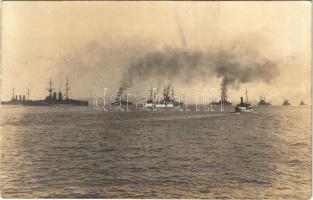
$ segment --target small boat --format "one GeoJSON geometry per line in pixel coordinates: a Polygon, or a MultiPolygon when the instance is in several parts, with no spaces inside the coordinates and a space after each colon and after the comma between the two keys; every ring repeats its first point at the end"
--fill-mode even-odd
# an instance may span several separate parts
{"type": "Polygon", "coordinates": [[[246,102],[243,101],[243,97],[240,97],[240,103],[236,105],[235,110],[236,113],[243,112],[252,112],[253,110],[253,106],[249,103],[248,102],[247,89],[246,91],[246,102]]]}
{"type": "Polygon", "coordinates": [[[301,106],[306,105],[303,100],[302,100],[299,105],[301,106]]]}

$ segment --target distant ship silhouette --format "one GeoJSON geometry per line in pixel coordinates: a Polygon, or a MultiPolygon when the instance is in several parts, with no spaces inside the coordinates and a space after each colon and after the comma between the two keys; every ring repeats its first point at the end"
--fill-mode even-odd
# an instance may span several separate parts
{"type": "Polygon", "coordinates": [[[287,99],[282,103],[283,106],[287,106],[291,105],[287,99]]]}
{"type": "Polygon", "coordinates": [[[5,102],[1,102],[1,104],[6,105],[13,105],[34,106],[41,106],[66,105],[85,106],[89,106],[88,101],[83,101],[69,98],[69,89],[70,91],[68,80],[66,82],[66,93],[64,97],[61,91],[57,92],[59,93],[53,91],[52,85],[52,81],[50,79],[49,85],[49,89],[48,87],[49,94],[45,99],[41,100],[30,100],[29,97],[29,89],[27,93],[28,97],[26,101],[25,96],[26,95],[19,95],[19,96],[14,94],[14,88],[13,91],[13,95],[10,101],[5,102]]]}
{"type": "Polygon", "coordinates": [[[257,105],[260,106],[268,106],[272,104],[270,102],[266,102],[265,97],[260,97],[260,100],[257,105]]]}

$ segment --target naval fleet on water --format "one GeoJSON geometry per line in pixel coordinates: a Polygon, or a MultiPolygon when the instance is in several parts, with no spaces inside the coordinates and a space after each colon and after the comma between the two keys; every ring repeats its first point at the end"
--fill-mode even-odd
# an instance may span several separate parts
{"type": "Polygon", "coordinates": [[[14,92],[14,88],[12,97],[10,101],[6,101],[0,103],[3,105],[12,105],[33,106],[59,106],[63,105],[84,106],[89,106],[88,101],[85,101],[73,99],[69,98],[69,91],[70,89],[68,79],[66,82],[66,87],[65,91],[66,91],[65,95],[60,91],[58,92],[54,91],[52,87],[52,81],[50,80],[48,89],[49,93],[46,97],[45,99],[39,100],[30,100],[29,97],[29,89],[27,93],[28,98],[26,100],[25,95],[15,95],[14,92]]]}
{"type": "MultiPolygon", "coordinates": [[[[68,80],[66,80],[65,95],[60,91],[57,92],[53,90],[52,85],[51,79],[49,83],[49,88],[47,89],[49,93],[45,99],[39,100],[30,100],[29,96],[30,94],[29,89],[27,92],[27,99],[25,95],[16,95],[13,87],[13,92],[12,97],[10,101],[2,101],[1,104],[4,105],[11,105],[34,106],[60,106],[64,105],[83,106],[87,106],[89,105],[88,101],[73,99],[69,98],[69,91],[70,89],[68,80]]],[[[184,105],[184,103],[176,100],[174,96],[174,89],[169,86],[164,87],[163,95],[156,97],[152,87],[150,93],[150,98],[142,105],[146,108],[170,108],[179,107],[184,105]]],[[[235,112],[252,112],[253,108],[252,104],[248,102],[248,95],[246,89],[246,99],[244,102],[243,97],[240,97],[240,103],[235,106],[235,112]]],[[[122,93],[119,93],[116,97],[114,102],[111,103],[111,105],[133,105],[133,103],[124,98],[122,93]]],[[[227,96],[221,96],[220,101],[212,101],[209,105],[213,105],[220,106],[224,109],[224,106],[230,106],[233,104],[227,100],[227,96]]],[[[272,104],[266,101],[264,97],[260,97],[260,101],[256,104],[259,106],[269,106],[272,104]]],[[[286,98],[282,104],[284,106],[291,105],[287,99],[286,98]]],[[[306,105],[302,100],[299,105],[306,105]]]]}

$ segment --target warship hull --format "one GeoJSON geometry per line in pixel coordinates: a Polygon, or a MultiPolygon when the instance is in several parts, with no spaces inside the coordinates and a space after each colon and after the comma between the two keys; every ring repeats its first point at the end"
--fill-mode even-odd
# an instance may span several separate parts
{"type": "Polygon", "coordinates": [[[226,96],[224,97],[223,95],[220,100],[217,102],[218,101],[213,101],[209,104],[213,106],[218,106],[222,105],[227,106],[231,106],[232,104],[233,103],[229,102],[226,96]]]}
{"type": "Polygon", "coordinates": [[[256,105],[261,106],[270,106],[272,104],[268,103],[259,103],[256,105]]]}
{"type": "Polygon", "coordinates": [[[236,112],[252,112],[253,111],[253,107],[250,105],[246,106],[248,105],[245,105],[241,106],[236,106],[235,111],[236,112]]]}
{"type": "Polygon", "coordinates": [[[112,105],[133,105],[133,103],[128,101],[115,101],[110,104],[112,105]]]}
{"type": "MultiPolygon", "coordinates": [[[[220,106],[221,104],[221,102],[212,102],[208,105],[216,106],[220,106]]],[[[226,101],[228,102],[223,102],[222,104],[226,106],[231,106],[232,104],[233,103],[226,101]]]]}
{"type": "Polygon", "coordinates": [[[21,103],[20,102],[12,101],[4,101],[0,103],[2,104],[0,105],[20,105],[21,103]]]}
{"type": "Polygon", "coordinates": [[[283,106],[290,106],[291,105],[287,100],[283,102],[282,105],[283,106]]]}
{"type": "Polygon", "coordinates": [[[26,101],[22,102],[22,105],[25,106],[59,106],[63,105],[74,106],[87,106],[89,105],[88,101],[84,101],[72,99],[67,99],[69,100],[52,101],[42,100],[26,101]]]}

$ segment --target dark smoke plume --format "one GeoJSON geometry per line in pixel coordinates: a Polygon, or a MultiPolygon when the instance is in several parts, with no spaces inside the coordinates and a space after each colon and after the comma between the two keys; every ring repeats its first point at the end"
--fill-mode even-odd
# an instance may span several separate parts
{"type": "Polygon", "coordinates": [[[125,90],[125,88],[124,87],[120,87],[118,92],[117,96],[120,96],[118,97],[122,96],[125,90]]]}
{"type": "Polygon", "coordinates": [[[128,88],[132,87],[135,81],[143,81],[152,78],[160,80],[165,80],[170,82],[176,80],[180,80],[186,83],[194,81],[206,81],[212,77],[221,78],[221,94],[225,97],[229,86],[238,89],[242,83],[247,83],[257,81],[268,83],[276,77],[279,73],[278,67],[276,63],[262,56],[252,49],[218,49],[205,51],[189,51],[182,49],[166,48],[163,50],[150,52],[138,59],[130,65],[126,73],[124,73],[121,84],[122,92],[128,88]]]}

